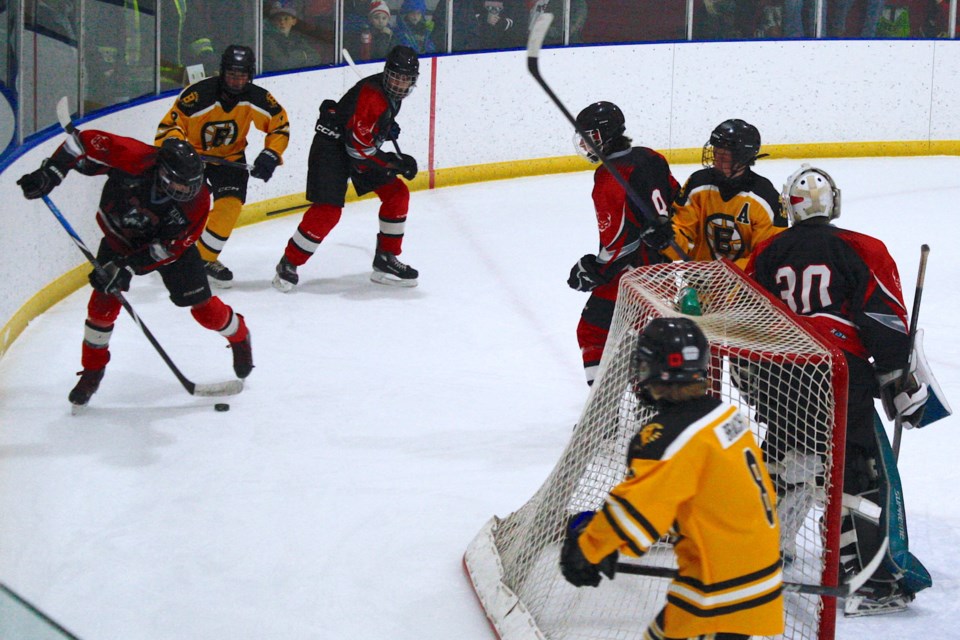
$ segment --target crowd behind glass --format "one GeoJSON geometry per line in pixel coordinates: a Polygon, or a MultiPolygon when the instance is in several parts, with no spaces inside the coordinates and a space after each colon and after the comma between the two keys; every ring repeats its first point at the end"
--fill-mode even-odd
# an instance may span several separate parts
{"type": "Polygon", "coordinates": [[[957,0],[329,0],[0,0],[0,89],[15,114],[9,149],[55,122],[55,104],[60,95],[68,95],[72,110],[80,115],[183,87],[189,80],[217,73],[219,56],[228,43],[246,44],[257,52],[258,72],[271,73],[341,64],[343,47],[357,60],[378,60],[395,44],[405,44],[424,54],[516,48],[525,46],[529,27],[540,11],[556,15],[545,44],[562,45],[633,42],[815,38],[955,38],[957,0]]]}

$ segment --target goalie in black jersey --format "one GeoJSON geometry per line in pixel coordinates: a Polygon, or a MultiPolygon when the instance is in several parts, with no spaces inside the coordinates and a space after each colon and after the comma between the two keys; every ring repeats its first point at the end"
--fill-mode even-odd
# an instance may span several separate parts
{"type": "MultiPolygon", "coordinates": [[[[756,247],[745,272],[808,321],[824,340],[842,350],[849,372],[843,488],[844,502],[840,559],[841,579],[859,571],[877,552],[884,537],[890,536],[890,551],[884,563],[857,595],[848,599],[844,608],[848,616],[882,613],[904,609],[918,591],[932,584],[926,569],[907,550],[906,524],[895,458],[874,406],[874,397],[881,397],[890,418],[899,416],[907,428],[920,424],[929,386],[915,374],[917,359],[911,356],[907,317],[897,267],[882,241],[830,224],[840,213],[840,191],[827,172],[805,164],[788,179],[782,191],[783,204],[793,226],[756,247]],[[910,367],[910,374],[904,378],[903,368],[910,367]]],[[[810,445],[815,437],[804,429],[806,413],[786,425],[771,424],[764,450],[778,452],[769,460],[780,497],[781,526],[795,536],[811,504],[801,488],[821,485],[824,468],[819,451],[810,445]],[[787,446],[771,446],[771,438],[783,440],[787,446]]],[[[761,416],[781,412],[765,411],[763,397],[756,408],[761,416]]]]}

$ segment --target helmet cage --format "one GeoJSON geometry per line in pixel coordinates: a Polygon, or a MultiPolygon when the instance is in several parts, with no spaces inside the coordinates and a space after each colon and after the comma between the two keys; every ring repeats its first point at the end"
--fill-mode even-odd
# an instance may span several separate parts
{"type": "Polygon", "coordinates": [[[577,129],[573,138],[573,144],[579,154],[594,164],[600,160],[598,153],[605,153],[610,145],[625,135],[625,118],[622,111],[616,104],[606,101],[600,101],[589,105],[579,112],[576,118],[577,129]],[[588,136],[595,149],[584,139],[582,134],[588,136]]]}
{"type": "Polygon", "coordinates": [[[820,169],[805,163],[788,178],[783,187],[781,195],[783,207],[792,224],[816,217],[825,217],[830,220],[840,217],[841,192],[829,174],[820,169]]]}
{"type": "Polygon", "coordinates": [[[591,129],[584,132],[593,144],[593,148],[586,142],[579,132],[574,132],[573,139],[574,146],[579,155],[585,158],[592,163],[599,163],[599,156],[595,153],[594,148],[602,153],[606,142],[603,138],[602,132],[598,129],[591,129]]]}
{"type": "Polygon", "coordinates": [[[224,51],[221,57],[220,72],[220,83],[222,88],[229,93],[237,94],[245,90],[248,84],[253,81],[256,72],[255,55],[251,48],[239,45],[230,45],[224,51]],[[236,89],[229,86],[226,81],[226,76],[228,72],[246,73],[248,79],[242,88],[236,89]]]}
{"type": "Polygon", "coordinates": [[[401,100],[410,95],[415,87],[418,79],[418,74],[409,74],[387,69],[383,72],[383,87],[388,96],[394,99],[401,100]]]}
{"type": "Polygon", "coordinates": [[[759,131],[752,125],[740,119],[731,119],[723,122],[713,130],[708,141],[703,147],[701,161],[704,168],[715,168],[715,149],[728,149],[732,155],[732,173],[736,175],[748,167],[753,165],[760,153],[761,141],[759,131]]]}

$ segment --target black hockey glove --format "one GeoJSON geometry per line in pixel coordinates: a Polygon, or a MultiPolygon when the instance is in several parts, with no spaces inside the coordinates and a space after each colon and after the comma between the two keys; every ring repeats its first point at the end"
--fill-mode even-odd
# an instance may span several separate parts
{"type": "Polygon", "coordinates": [[[409,181],[414,179],[418,172],[418,167],[416,159],[412,156],[406,154],[388,153],[387,161],[392,170],[397,174],[402,175],[405,179],[409,181]]]}
{"type": "Polygon", "coordinates": [[[600,265],[597,260],[597,256],[593,254],[585,254],[572,268],[567,283],[573,289],[584,292],[589,292],[602,285],[610,281],[610,277],[600,272],[600,265]]]}
{"type": "Polygon", "coordinates": [[[579,537],[594,515],[594,512],[582,512],[573,518],[567,528],[567,533],[560,553],[560,565],[561,573],[568,582],[577,587],[589,586],[596,587],[601,583],[601,574],[606,575],[610,580],[614,578],[619,553],[615,551],[606,557],[598,564],[590,563],[583,554],[578,542],[579,537]]]}
{"type": "Polygon", "coordinates": [[[398,123],[394,121],[389,126],[386,133],[386,139],[395,141],[399,139],[401,129],[398,123]]]}
{"type": "Polygon", "coordinates": [[[62,183],[67,170],[49,158],[43,161],[40,168],[21,177],[17,182],[22,189],[24,195],[28,200],[37,199],[50,194],[55,187],[62,183]]]}
{"type": "Polygon", "coordinates": [[[89,278],[91,285],[95,290],[112,295],[129,290],[130,283],[134,272],[127,266],[125,266],[121,260],[117,259],[101,264],[99,269],[96,268],[90,273],[89,278]]]}
{"type": "Polygon", "coordinates": [[[673,229],[672,224],[669,218],[665,216],[659,216],[655,222],[647,222],[640,234],[641,240],[649,247],[657,251],[661,251],[669,247],[670,243],[673,238],[673,229]]]}
{"type": "Polygon", "coordinates": [[[250,173],[251,177],[263,180],[265,182],[269,181],[273,174],[276,168],[280,163],[280,156],[275,152],[269,149],[264,149],[255,159],[253,168],[250,173]]]}

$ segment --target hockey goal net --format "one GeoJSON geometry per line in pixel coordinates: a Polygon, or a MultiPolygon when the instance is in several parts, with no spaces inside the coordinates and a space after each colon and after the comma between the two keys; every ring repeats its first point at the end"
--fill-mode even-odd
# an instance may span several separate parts
{"type": "MultiPolygon", "coordinates": [[[[525,505],[505,518],[493,517],[472,541],[464,557],[465,568],[491,624],[503,640],[551,639],[638,640],[665,602],[667,579],[621,574],[595,588],[575,588],[562,579],[558,564],[559,550],[570,515],[600,508],[610,489],[624,478],[627,445],[652,411],[638,402],[629,388],[629,359],[639,332],[654,317],[679,316],[683,292],[690,286],[698,293],[701,315],[695,318],[711,344],[710,376],[713,394],[740,407],[765,450],[768,466],[785,455],[787,447],[809,453],[817,463],[813,473],[791,473],[795,494],[792,532],[783,527],[784,581],[836,585],[843,455],[834,460],[834,452],[844,450],[846,369],[841,356],[817,339],[802,323],[726,261],[663,264],[638,268],[623,278],[613,322],[598,375],[568,446],[545,483],[525,505]]],[[[786,632],[780,637],[795,640],[833,640],[836,599],[785,592],[786,632]]],[[[664,537],[637,564],[677,567],[670,540],[664,537]]]]}

